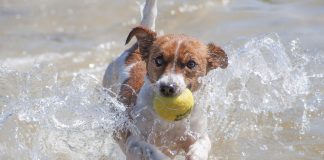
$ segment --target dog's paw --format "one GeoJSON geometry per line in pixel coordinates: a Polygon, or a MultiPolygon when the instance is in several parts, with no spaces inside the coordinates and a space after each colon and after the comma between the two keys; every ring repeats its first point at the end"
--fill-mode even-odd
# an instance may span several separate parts
{"type": "Polygon", "coordinates": [[[127,142],[127,160],[143,160],[141,159],[150,160],[167,160],[170,159],[155,147],[152,145],[142,141],[132,140],[131,140],[127,142]]]}
{"type": "Polygon", "coordinates": [[[198,142],[200,141],[197,141],[197,142],[189,147],[189,150],[187,154],[186,153],[187,160],[207,160],[208,158],[208,149],[203,145],[198,142]]]}

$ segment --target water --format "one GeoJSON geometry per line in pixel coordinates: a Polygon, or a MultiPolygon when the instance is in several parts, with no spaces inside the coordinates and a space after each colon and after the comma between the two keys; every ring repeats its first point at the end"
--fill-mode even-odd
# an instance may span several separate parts
{"type": "MultiPolygon", "coordinates": [[[[246,3],[227,0],[219,1],[181,1],[160,1],[157,28],[159,33],[184,33],[198,37],[205,42],[212,41],[222,45],[229,56],[229,68],[214,71],[202,79],[204,91],[203,96],[198,103],[204,103],[209,121],[209,133],[213,146],[209,159],[324,159],[324,112],[323,97],[324,91],[323,78],[324,58],[323,49],[324,4],[321,0],[303,1],[260,1],[250,0],[246,3]]],[[[131,27],[139,22],[138,8],[135,2],[127,0],[118,1],[88,0],[76,1],[48,0],[39,1],[35,0],[22,1],[2,0],[0,4],[0,148],[0,159],[16,159],[21,156],[25,159],[124,159],[118,147],[111,138],[113,126],[122,124],[125,119],[123,114],[124,106],[120,104],[112,94],[101,87],[101,81],[106,65],[124,49],[124,40],[131,27]]]]}

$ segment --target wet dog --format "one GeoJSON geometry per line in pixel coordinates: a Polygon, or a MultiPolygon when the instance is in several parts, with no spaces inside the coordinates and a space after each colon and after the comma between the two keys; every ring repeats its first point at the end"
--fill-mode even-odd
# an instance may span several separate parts
{"type": "Polygon", "coordinates": [[[104,87],[113,89],[119,96],[119,100],[127,106],[127,111],[129,115],[129,121],[134,127],[121,126],[115,130],[114,137],[119,144],[128,159],[165,159],[172,158],[182,150],[185,151],[187,159],[207,159],[211,147],[211,143],[207,133],[207,118],[203,114],[203,110],[204,106],[195,105],[190,115],[187,117],[178,121],[169,122],[159,118],[154,111],[153,107],[153,99],[156,94],[169,97],[176,96],[186,89],[190,89],[193,93],[199,91],[201,85],[199,79],[204,76],[211,70],[218,68],[226,68],[228,63],[226,54],[221,48],[211,43],[206,45],[197,39],[186,35],[171,34],[167,35],[159,36],[154,31],[155,20],[157,12],[156,0],[147,0],[143,12],[143,16],[141,25],[132,29],[127,38],[126,45],[134,36],[138,40],[132,47],[124,52],[108,66],[104,76],[103,83],[104,87]],[[113,87],[120,83],[120,87],[113,87]]]}

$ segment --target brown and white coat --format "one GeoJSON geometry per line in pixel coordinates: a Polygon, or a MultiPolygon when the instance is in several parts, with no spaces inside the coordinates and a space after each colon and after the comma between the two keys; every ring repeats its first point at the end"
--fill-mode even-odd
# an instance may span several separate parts
{"type": "Polygon", "coordinates": [[[207,45],[190,36],[174,34],[159,36],[154,32],[154,28],[156,13],[156,0],[147,0],[143,13],[142,25],[134,28],[127,37],[126,44],[135,36],[138,41],[129,49],[124,52],[115,60],[109,65],[105,73],[103,83],[104,87],[113,89],[113,91],[119,94],[119,100],[125,104],[128,108],[129,118],[137,128],[136,132],[126,128],[117,128],[115,134],[115,138],[126,155],[127,159],[163,159],[172,158],[181,150],[185,150],[187,159],[207,159],[211,144],[207,132],[207,118],[203,114],[203,106],[195,105],[193,111],[187,118],[173,122],[168,122],[161,119],[154,113],[152,101],[155,94],[159,94],[163,96],[175,96],[179,94],[187,88],[194,92],[198,91],[201,85],[199,79],[207,74],[211,70],[219,67],[222,68],[227,68],[227,57],[224,51],[219,47],[211,43],[207,45]]]}

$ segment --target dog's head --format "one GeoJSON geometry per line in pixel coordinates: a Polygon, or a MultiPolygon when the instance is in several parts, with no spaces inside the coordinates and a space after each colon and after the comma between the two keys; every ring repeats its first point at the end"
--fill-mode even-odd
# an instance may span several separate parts
{"type": "Polygon", "coordinates": [[[199,78],[207,74],[211,70],[219,67],[225,69],[228,64],[228,58],[224,51],[219,47],[211,43],[206,45],[194,38],[184,35],[166,35],[158,37],[156,33],[144,27],[140,26],[133,29],[129,34],[126,41],[127,44],[134,35],[137,39],[138,46],[144,60],[145,60],[147,69],[147,75],[151,83],[153,84],[155,92],[163,96],[175,96],[181,93],[186,88],[190,89],[192,92],[197,90],[200,87],[199,78]]]}

